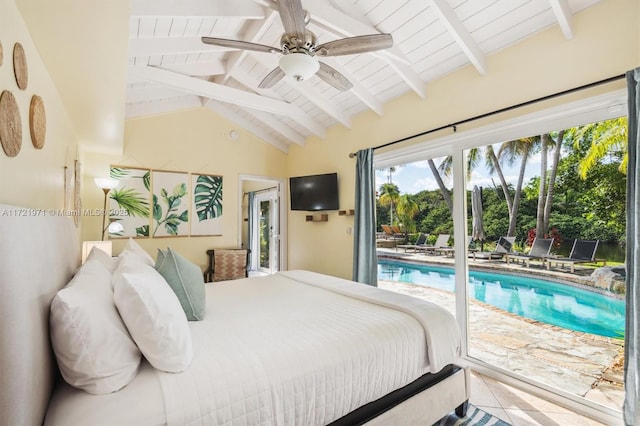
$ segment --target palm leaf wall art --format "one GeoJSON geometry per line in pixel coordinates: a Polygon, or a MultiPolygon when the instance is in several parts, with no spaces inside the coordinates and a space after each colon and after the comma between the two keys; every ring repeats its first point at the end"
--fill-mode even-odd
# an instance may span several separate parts
{"type": "Polygon", "coordinates": [[[188,174],[179,172],[157,171],[153,170],[152,175],[153,188],[152,201],[153,208],[152,221],[153,226],[152,233],[152,237],[171,236],[187,236],[189,232],[189,213],[188,174]]]}
{"type": "Polygon", "coordinates": [[[191,207],[193,213],[191,223],[191,236],[217,235],[222,235],[223,227],[222,217],[223,211],[223,176],[196,174],[192,174],[192,202],[191,207]]]}
{"type": "Polygon", "coordinates": [[[150,191],[151,185],[151,173],[149,169],[126,167],[112,166],[110,170],[110,176],[115,179],[119,180],[118,186],[109,193],[109,212],[111,221],[117,221],[122,224],[124,229],[120,232],[116,234],[110,232],[109,237],[149,237],[149,225],[151,208],[150,203],[151,195],[150,191]]]}

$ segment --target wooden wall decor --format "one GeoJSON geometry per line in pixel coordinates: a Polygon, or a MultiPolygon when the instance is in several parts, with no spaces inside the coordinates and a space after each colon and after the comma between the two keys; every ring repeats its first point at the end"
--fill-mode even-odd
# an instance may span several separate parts
{"type": "Polygon", "coordinates": [[[34,95],[31,100],[29,112],[29,125],[31,138],[33,146],[37,149],[42,149],[45,143],[46,125],[46,117],[44,103],[41,97],[37,95],[34,95]]]}
{"type": "Polygon", "coordinates": [[[22,127],[19,109],[14,95],[10,91],[4,90],[0,96],[0,142],[5,153],[10,157],[14,157],[20,152],[22,141],[22,127]]]}
{"type": "MultiPolygon", "coordinates": [[[[75,181],[74,188],[74,194],[73,205],[75,211],[81,211],[82,207],[81,192],[81,180],[82,182],[81,166],[82,166],[79,160],[74,160],[74,177],[75,181]]],[[[75,215],[73,219],[76,227],[80,227],[80,215],[75,215]]]]}
{"type": "Polygon", "coordinates": [[[25,90],[28,85],[28,71],[27,62],[23,46],[19,42],[14,45],[13,55],[14,73],[17,85],[21,90],[25,90]]]}

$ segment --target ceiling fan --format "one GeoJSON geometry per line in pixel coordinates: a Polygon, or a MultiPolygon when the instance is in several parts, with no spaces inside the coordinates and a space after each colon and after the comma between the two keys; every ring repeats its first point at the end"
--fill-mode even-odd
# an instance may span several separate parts
{"type": "Polygon", "coordinates": [[[279,14],[285,31],[281,38],[280,48],[250,42],[211,37],[201,37],[203,43],[225,47],[269,53],[280,53],[279,66],[267,74],[265,78],[259,83],[259,88],[270,88],[287,75],[298,81],[305,80],[315,75],[338,90],[345,91],[353,87],[352,83],[338,71],[325,63],[318,61],[317,56],[336,56],[363,53],[389,48],[394,44],[391,34],[374,34],[344,38],[318,45],[314,34],[305,28],[310,20],[309,15],[303,8],[300,0],[278,0],[277,5],[279,14]]]}

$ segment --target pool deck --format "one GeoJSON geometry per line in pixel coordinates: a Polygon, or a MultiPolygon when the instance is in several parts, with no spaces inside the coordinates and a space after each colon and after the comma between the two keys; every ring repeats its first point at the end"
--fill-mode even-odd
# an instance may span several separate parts
{"type": "MultiPolygon", "coordinates": [[[[521,263],[508,263],[501,259],[496,260],[482,259],[473,259],[469,257],[468,262],[469,268],[478,270],[499,271],[530,276],[535,276],[543,279],[547,279],[568,284],[587,287],[592,290],[605,292],[610,295],[613,295],[608,291],[596,288],[593,285],[590,276],[595,268],[579,264],[575,265],[575,272],[571,273],[568,268],[560,269],[556,267],[548,270],[538,261],[534,260],[530,262],[530,268],[521,263]]],[[[401,248],[379,248],[377,250],[378,257],[420,263],[427,263],[431,265],[447,266],[452,267],[454,263],[453,251],[450,255],[434,255],[421,252],[406,251],[401,248]]],[[[615,295],[613,296],[624,298],[624,295],[615,295]]]]}
{"type": "MultiPolygon", "coordinates": [[[[472,299],[470,303],[470,355],[488,362],[610,407],[620,409],[624,398],[623,379],[623,341],[601,336],[569,330],[521,317],[472,299]]],[[[575,273],[548,270],[534,263],[528,268],[522,265],[507,264],[503,261],[470,260],[469,268],[481,269],[531,275],[567,283],[586,284],[585,278],[593,269],[577,267],[575,273]]],[[[379,281],[379,287],[430,301],[444,307],[455,315],[455,302],[453,293],[412,284],[389,281],[379,281]]],[[[406,253],[401,250],[378,248],[379,257],[437,265],[453,266],[453,257],[406,253]]]]}

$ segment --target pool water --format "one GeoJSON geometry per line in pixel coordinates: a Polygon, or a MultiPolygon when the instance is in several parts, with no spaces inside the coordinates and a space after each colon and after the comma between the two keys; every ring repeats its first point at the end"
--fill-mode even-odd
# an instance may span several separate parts
{"type": "MultiPolygon", "coordinates": [[[[469,296],[483,302],[520,316],[540,321],[567,329],[610,337],[623,338],[625,323],[625,300],[571,286],[540,279],[506,274],[469,270],[469,296]]],[[[452,268],[413,264],[395,261],[380,260],[378,267],[378,279],[410,283],[455,292],[454,272],[452,268]]]]}

